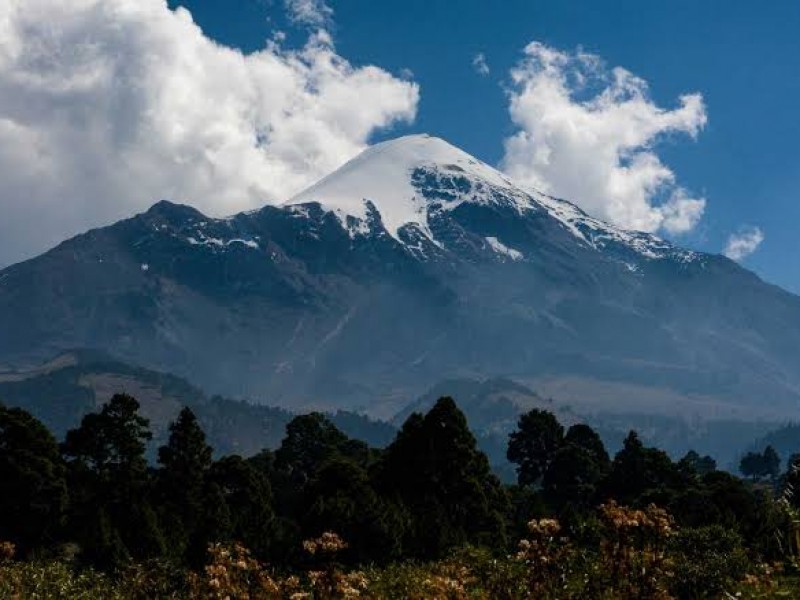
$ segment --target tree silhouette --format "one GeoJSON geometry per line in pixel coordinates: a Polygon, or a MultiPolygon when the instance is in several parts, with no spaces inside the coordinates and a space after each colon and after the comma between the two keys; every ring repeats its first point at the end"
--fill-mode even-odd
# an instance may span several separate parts
{"type": "Polygon", "coordinates": [[[139,404],[132,396],[118,393],[99,412],[86,415],[78,428],[68,431],[61,450],[67,460],[70,485],[76,492],[71,495],[70,514],[70,529],[83,547],[86,558],[101,567],[110,568],[130,559],[143,559],[163,554],[164,543],[150,499],[150,486],[145,455],[145,443],[153,437],[148,428],[148,421],[138,414],[139,404]]]}
{"type": "Polygon", "coordinates": [[[654,448],[648,448],[644,446],[635,431],[631,431],[624,441],[623,447],[614,458],[605,486],[605,495],[625,504],[632,504],[646,497],[648,501],[657,501],[664,505],[669,503],[671,495],[682,488],[683,477],[677,467],[664,451],[654,448]]]}
{"type": "Polygon", "coordinates": [[[216,499],[217,506],[208,506],[214,519],[208,519],[209,524],[216,526],[212,536],[207,534],[208,541],[241,541],[259,557],[269,556],[273,531],[274,512],[272,505],[272,490],[269,482],[259,470],[240,456],[226,456],[215,462],[209,471],[210,497],[216,499]]]}
{"type": "Polygon", "coordinates": [[[707,455],[701,457],[695,450],[689,450],[685,456],[678,463],[679,468],[688,474],[699,476],[715,471],[717,467],[716,462],[713,458],[707,455]]]}
{"type": "Polygon", "coordinates": [[[780,472],[780,457],[772,446],[770,445],[764,449],[763,453],[753,452],[749,452],[744,455],[740,461],[739,469],[742,474],[754,481],[765,478],[775,480],[778,476],[780,472]]]}
{"type": "Polygon", "coordinates": [[[207,476],[212,463],[212,449],[206,442],[206,438],[193,412],[188,408],[183,408],[176,419],[169,427],[170,434],[167,444],[158,449],[158,461],[161,467],[158,473],[158,495],[160,502],[160,512],[163,516],[164,528],[169,534],[169,545],[178,560],[194,562],[196,555],[189,557],[186,553],[192,550],[204,554],[207,541],[198,529],[209,499],[206,494],[207,486],[207,476]]]}
{"type": "Polygon", "coordinates": [[[45,426],[24,410],[17,408],[7,408],[0,404],[0,481],[2,485],[0,496],[0,540],[14,541],[20,554],[52,543],[63,518],[67,502],[67,490],[64,466],[55,440],[45,426]]]}
{"type": "Polygon", "coordinates": [[[780,465],[781,461],[779,456],[775,449],[770,444],[765,449],[762,456],[763,464],[763,470],[764,476],[769,478],[774,481],[780,475],[780,465]]]}
{"type": "Polygon", "coordinates": [[[450,397],[440,399],[426,415],[412,414],[406,421],[394,442],[387,448],[380,465],[378,477],[379,487],[386,493],[402,502],[413,515],[413,523],[406,536],[406,545],[412,555],[431,558],[440,556],[447,550],[465,543],[483,543],[497,547],[505,542],[506,525],[504,515],[508,508],[507,498],[497,478],[491,473],[487,457],[477,449],[476,441],[469,429],[465,417],[450,397]]]}
{"type": "Polygon", "coordinates": [[[586,424],[577,424],[570,427],[565,436],[562,447],[556,452],[544,475],[542,485],[546,496],[557,508],[568,504],[573,508],[586,509],[594,505],[599,485],[609,471],[610,463],[608,455],[602,442],[596,432],[586,424]]]}
{"type": "Polygon", "coordinates": [[[520,485],[533,485],[539,482],[546,472],[557,452],[562,447],[564,440],[564,433],[563,428],[552,413],[543,410],[535,409],[520,416],[516,430],[510,434],[507,456],[508,460],[517,465],[518,481],[520,485]]]}
{"type": "Polygon", "coordinates": [[[402,525],[399,514],[394,505],[383,500],[376,492],[365,469],[351,459],[340,456],[334,456],[323,464],[309,484],[304,498],[305,506],[302,519],[304,538],[315,538],[326,531],[335,531],[348,541],[350,546],[344,555],[347,559],[357,562],[378,562],[397,557],[400,551],[400,538],[397,534],[402,525]]]}

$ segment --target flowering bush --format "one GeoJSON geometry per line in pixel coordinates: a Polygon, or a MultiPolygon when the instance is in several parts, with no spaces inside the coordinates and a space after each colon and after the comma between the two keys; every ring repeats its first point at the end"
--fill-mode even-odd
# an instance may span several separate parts
{"type": "Polygon", "coordinates": [[[318,538],[303,541],[303,547],[306,552],[313,556],[325,555],[332,556],[345,549],[349,546],[335,533],[331,532],[325,532],[318,538]]]}
{"type": "Polygon", "coordinates": [[[783,572],[781,565],[749,565],[738,537],[720,528],[677,530],[669,513],[653,505],[639,511],[610,502],[599,508],[600,542],[583,548],[565,536],[559,521],[539,518],[528,523],[528,534],[512,556],[498,556],[483,548],[464,547],[443,560],[427,563],[403,562],[361,570],[346,570],[336,563],[336,556],[348,546],[336,533],[327,532],[302,544],[314,566],[303,572],[279,574],[259,561],[241,544],[210,544],[208,565],[199,573],[190,573],[160,562],[137,563],[111,576],[88,569],[76,570],[64,562],[13,562],[14,545],[0,542],[0,598],[50,598],[130,600],[152,599],[301,600],[391,599],[406,600],[520,600],[533,598],[545,600],[664,600],[673,598],[718,597],[764,598],[793,597],[799,583],[794,574],[783,572]]]}
{"type": "Polygon", "coordinates": [[[599,514],[604,530],[598,561],[598,567],[608,589],[613,589],[618,599],[646,598],[656,600],[671,598],[668,589],[671,576],[671,562],[667,550],[668,541],[675,532],[674,521],[667,511],[652,504],[643,510],[622,507],[612,500],[600,507],[599,514]]]}
{"type": "Polygon", "coordinates": [[[307,575],[314,598],[324,600],[339,598],[351,599],[361,597],[368,587],[368,580],[365,574],[359,571],[345,573],[335,562],[336,555],[348,547],[345,541],[334,532],[325,532],[320,537],[304,541],[302,546],[308,554],[320,561],[321,568],[309,571],[307,575]]]}
{"type": "Polygon", "coordinates": [[[239,544],[227,545],[218,543],[209,545],[210,563],[206,566],[202,575],[190,578],[190,598],[216,598],[223,600],[251,599],[256,600],[269,600],[282,598],[282,587],[256,559],[252,558],[248,550],[239,544]]]}
{"type": "Polygon", "coordinates": [[[521,540],[516,558],[524,563],[527,569],[528,592],[536,597],[542,597],[556,595],[557,591],[565,587],[572,550],[567,539],[560,535],[561,527],[558,521],[554,519],[533,520],[528,523],[529,539],[521,540]]]}

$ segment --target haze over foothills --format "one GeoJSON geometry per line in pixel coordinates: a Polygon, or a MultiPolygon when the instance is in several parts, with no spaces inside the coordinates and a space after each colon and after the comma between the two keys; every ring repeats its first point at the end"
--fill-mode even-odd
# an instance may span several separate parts
{"type": "Polygon", "coordinates": [[[800,270],[794,226],[800,217],[797,199],[800,125],[793,114],[800,97],[800,75],[791,61],[799,54],[800,6],[775,2],[755,15],[746,2],[728,3],[723,15],[711,3],[679,2],[656,7],[628,1],[600,8],[593,3],[506,2],[501,11],[485,2],[462,2],[457,10],[445,2],[326,3],[318,0],[244,0],[240,2],[135,0],[9,0],[0,5],[0,193],[0,267],[33,257],[71,236],[144,210],[160,198],[187,203],[214,217],[282,203],[378,141],[421,131],[439,136],[500,170],[517,184],[572,201],[590,215],[624,228],[650,232],[695,250],[723,253],[790,291],[800,291],[800,270]]]}

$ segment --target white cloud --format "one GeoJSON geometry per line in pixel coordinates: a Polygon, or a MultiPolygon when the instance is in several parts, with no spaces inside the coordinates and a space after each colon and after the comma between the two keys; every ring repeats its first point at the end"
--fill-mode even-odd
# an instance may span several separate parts
{"type": "Polygon", "coordinates": [[[485,55],[482,53],[477,53],[473,59],[472,63],[473,67],[478,74],[482,76],[488,76],[490,73],[490,68],[487,62],[485,55]]]}
{"type": "Polygon", "coordinates": [[[329,36],[323,30],[313,34],[302,49],[285,49],[273,40],[261,51],[246,55],[206,38],[185,9],[169,10],[165,0],[2,0],[0,8],[0,265],[36,253],[72,234],[128,215],[162,197],[186,202],[217,216],[285,199],[363,150],[375,129],[414,119],[419,96],[418,86],[374,66],[356,67],[337,54],[329,36]]]}
{"type": "Polygon", "coordinates": [[[730,235],[723,253],[733,260],[738,261],[742,260],[756,251],[765,238],[763,231],[757,227],[748,227],[735,234],[730,235]]]}
{"type": "Polygon", "coordinates": [[[607,69],[599,57],[580,51],[567,54],[534,41],[525,48],[524,57],[511,72],[510,116],[518,131],[505,140],[504,170],[514,178],[541,191],[571,200],[591,214],[627,228],[651,232],[662,230],[675,235],[691,230],[703,215],[706,200],[694,197],[677,183],[675,173],[657,157],[653,147],[668,133],[686,133],[694,139],[706,123],[707,117],[701,94],[689,94],[680,97],[678,107],[671,110],[660,108],[651,100],[646,82],[622,68],[607,69]]]}
{"type": "Polygon", "coordinates": [[[324,27],[330,24],[333,14],[333,9],[323,0],[285,0],[285,5],[290,18],[294,23],[315,27],[324,27]]]}

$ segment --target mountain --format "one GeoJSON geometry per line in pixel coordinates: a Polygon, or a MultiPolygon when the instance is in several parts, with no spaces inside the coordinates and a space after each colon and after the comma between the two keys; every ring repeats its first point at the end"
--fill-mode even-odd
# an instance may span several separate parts
{"type": "MultiPolygon", "coordinates": [[[[227,399],[218,396],[210,397],[183,379],[164,373],[124,364],[101,353],[77,350],[65,353],[41,365],[22,371],[0,371],[0,402],[25,409],[39,419],[61,440],[70,428],[76,428],[85,414],[95,411],[115,393],[129,393],[139,401],[142,415],[148,419],[154,437],[149,449],[154,457],[156,448],[166,442],[169,434],[168,427],[183,406],[189,406],[195,413],[213,448],[220,454],[252,455],[265,448],[277,448],[285,435],[285,426],[295,416],[283,409],[227,399]]],[[[388,424],[370,420],[360,415],[340,411],[328,416],[337,427],[353,438],[362,440],[376,447],[383,447],[393,439],[396,430],[388,424]]]]}
{"type": "Polygon", "coordinates": [[[506,376],[550,396],[586,404],[590,412],[614,410],[677,414],[690,418],[779,418],[795,414],[800,396],[800,298],[769,284],[725,257],[686,250],[648,234],[625,231],[593,219],[572,204],[517,185],[502,174],[437,137],[409,136],[376,145],[288,202],[222,219],[210,219],[192,208],[161,201],[143,214],[70,239],[43,255],[0,271],[0,362],[19,365],[38,363],[68,348],[96,348],[123,360],[185,376],[209,391],[299,409],[340,405],[388,417],[443,378],[506,376]]]}

